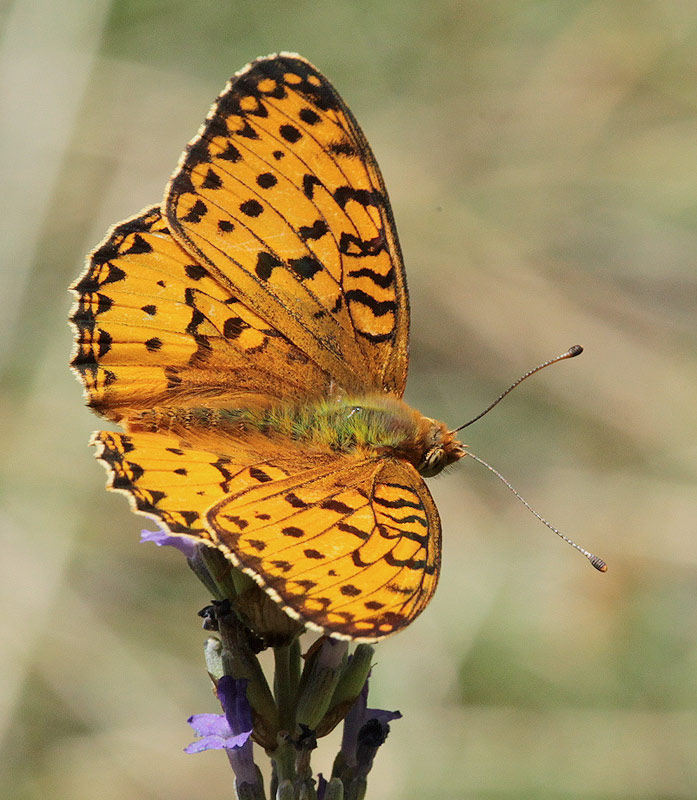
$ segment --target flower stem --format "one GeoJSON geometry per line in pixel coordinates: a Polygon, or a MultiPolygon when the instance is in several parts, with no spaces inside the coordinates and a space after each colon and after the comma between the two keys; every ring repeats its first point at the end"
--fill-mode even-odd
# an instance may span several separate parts
{"type": "Polygon", "coordinates": [[[295,748],[289,736],[280,734],[277,748],[271,753],[274,769],[274,777],[279,785],[285,780],[295,781],[296,777],[295,764],[295,748]]]}

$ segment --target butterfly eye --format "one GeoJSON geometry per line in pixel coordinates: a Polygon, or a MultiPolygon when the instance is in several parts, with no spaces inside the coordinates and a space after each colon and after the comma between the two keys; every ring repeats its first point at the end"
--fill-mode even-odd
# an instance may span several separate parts
{"type": "Polygon", "coordinates": [[[441,447],[435,447],[426,453],[418,469],[419,473],[426,477],[431,477],[439,473],[445,465],[445,450],[441,447]]]}

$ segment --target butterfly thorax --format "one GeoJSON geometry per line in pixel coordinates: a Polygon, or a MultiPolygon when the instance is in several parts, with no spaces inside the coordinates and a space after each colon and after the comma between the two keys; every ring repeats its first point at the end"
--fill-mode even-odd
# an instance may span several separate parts
{"type": "Polygon", "coordinates": [[[425,477],[433,476],[464,455],[464,448],[444,424],[424,416],[393,396],[383,395],[326,400],[303,404],[275,404],[266,408],[252,407],[159,407],[143,412],[132,418],[128,427],[130,431],[171,432],[186,439],[213,432],[219,436],[239,439],[256,439],[261,435],[270,439],[294,443],[305,450],[329,450],[339,452],[400,458],[409,461],[425,477]]]}

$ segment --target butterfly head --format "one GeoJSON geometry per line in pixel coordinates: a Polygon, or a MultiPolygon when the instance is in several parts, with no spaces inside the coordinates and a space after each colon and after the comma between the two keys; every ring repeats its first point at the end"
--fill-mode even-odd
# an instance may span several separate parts
{"type": "Polygon", "coordinates": [[[429,418],[424,418],[429,425],[423,440],[424,446],[419,463],[416,465],[419,473],[424,477],[432,477],[436,475],[449,465],[457,461],[465,455],[465,448],[455,437],[454,432],[450,431],[445,424],[429,418]]]}

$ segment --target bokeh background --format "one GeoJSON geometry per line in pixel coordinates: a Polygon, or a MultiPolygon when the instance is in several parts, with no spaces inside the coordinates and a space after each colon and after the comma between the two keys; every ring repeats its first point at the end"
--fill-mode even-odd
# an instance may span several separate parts
{"type": "MultiPolygon", "coordinates": [[[[331,78],[359,119],[383,168],[405,253],[413,309],[411,370],[406,399],[425,413],[457,425],[474,415],[518,374],[578,341],[587,353],[536,376],[466,434],[473,451],[498,467],[542,514],[609,562],[602,576],[531,517],[493,476],[470,460],[430,484],[444,519],[444,560],[441,586],[431,606],[410,629],[378,647],[372,702],[403,711],[371,774],[369,796],[383,798],[687,799],[697,797],[697,491],[697,17],[693,3],[667,0],[491,0],[487,2],[313,2],[114,0],[5,0],[0,11],[2,202],[0,351],[2,375],[0,566],[0,796],[20,800],[231,797],[231,774],[221,753],[185,756],[189,713],[216,710],[203,665],[198,610],[208,599],[177,553],[137,544],[141,524],[121,497],[104,493],[104,474],[85,444],[98,423],[82,405],[80,390],[67,368],[70,345],[67,286],[110,224],[158,200],[178,157],[228,76],[256,56],[284,49],[302,52],[331,78]]],[[[328,773],[334,749],[324,749],[314,763],[328,773]]]]}

